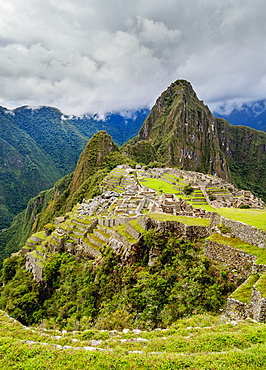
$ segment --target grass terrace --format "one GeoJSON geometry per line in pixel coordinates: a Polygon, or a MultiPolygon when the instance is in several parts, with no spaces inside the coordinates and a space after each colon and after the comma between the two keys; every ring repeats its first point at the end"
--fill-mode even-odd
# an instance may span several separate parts
{"type": "Polygon", "coordinates": [[[41,232],[34,233],[33,236],[34,236],[41,239],[46,239],[45,231],[39,231],[41,232]]]}
{"type": "Polygon", "coordinates": [[[245,223],[255,227],[266,231],[266,210],[245,209],[231,208],[221,208],[215,211],[220,214],[222,216],[227,218],[245,223]]]}
{"type": "Polygon", "coordinates": [[[129,222],[129,223],[134,229],[140,233],[144,233],[145,231],[142,226],[139,225],[138,220],[133,220],[129,222]]]}
{"type": "MultiPolygon", "coordinates": [[[[139,179],[139,181],[143,186],[148,187],[155,190],[158,194],[165,193],[173,194],[178,193],[177,189],[174,186],[174,185],[168,183],[161,179],[150,178],[147,178],[143,179],[139,179]]],[[[183,198],[187,198],[185,196],[179,195],[179,197],[183,198]]]]}
{"type": "Polygon", "coordinates": [[[247,303],[247,305],[250,301],[252,289],[254,285],[257,281],[259,278],[260,277],[256,274],[251,274],[248,279],[235,290],[230,296],[230,297],[240,301],[240,302],[247,303]]]}
{"type": "Polygon", "coordinates": [[[266,264],[266,249],[260,248],[256,246],[248,244],[242,241],[241,239],[237,238],[230,238],[223,236],[219,234],[214,234],[207,238],[208,239],[215,242],[217,242],[226,245],[227,245],[233,248],[239,249],[245,252],[246,253],[253,255],[257,257],[257,260],[254,262],[257,264],[266,264]]]}
{"type": "Polygon", "coordinates": [[[260,293],[261,293],[262,297],[266,298],[266,272],[264,272],[264,273],[260,278],[255,285],[255,286],[260,293]]]}
{"type": "Polygon", "coordinates": [[[183,179],[177,177],[176,175],[166,173],[161,177],[164,177],[168,179],[170,181],[172,181],[176,183],[181,185],[182,186],[186,185],[186,184],[183,179]]]}
{"type": "Polygon", "coordinates": [[[175,221],[191,226],[210,226],[210,220],[208,219],[191,217],[183,216],[177,216],[169,214],[150,213],[150,214],[146,215],[149,217],[159,221],[175,221]]]}
{"type": "Polygon", "coordinates": [[[126,224],[120,224],[122,225],[117,225],[114,227],[115,231],[121,235],[122,236],[126,238],[128,242],[132,243],[132,244],[137,242],[137,240],[130,235],[126,230],[126,224]]]}
{"type": "Polygon", "coordinates": [[[216,209],[213,207],[207,204],[202,204],[197,207],[196,204],[195,206],[194,204],[195,208],[199,208],[203,209],[208,212],[216,212],[216,209]]]}

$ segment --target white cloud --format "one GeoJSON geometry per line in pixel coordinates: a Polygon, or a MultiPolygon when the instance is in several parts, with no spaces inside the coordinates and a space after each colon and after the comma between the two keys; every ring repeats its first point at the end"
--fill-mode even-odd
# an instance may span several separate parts
{"type": "Polygon", "coordinates": [[[77,114],[135,109],[152,105],[161,92],[172,82],[180,77],[190,80],[197,92],[198,96],[213,108],[217,107],[224,102],[230,104],[266,98],[266,49],[264,38],[266,31],[266,24],[264,18],[266,7],[264,0],[223,0],[134,0],[40,0],[36,2],[29,0],[10,0],[0,3],[0,104],[10,107],[27,104],[32,105],[54,105],[67,114],[77,114]]]}

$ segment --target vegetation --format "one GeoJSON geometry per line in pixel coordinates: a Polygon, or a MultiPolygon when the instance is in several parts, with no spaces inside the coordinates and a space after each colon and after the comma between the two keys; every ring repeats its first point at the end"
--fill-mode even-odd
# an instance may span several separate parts
{"type": "Polygon", "coordinates": [[[148,113],[147,109],[135,113],[132,117],[125,118],[119,115],[114,114],[107,116],[105,120],[100,120],[95,117],[86,116],[77,118],[64,117],[58,109],[50,107],[42,107],[34,110],[28,107],[20,107],[11,112],[0,107],[0,186],[1,190],[0,209],[0,230],[9,227],[14,216],[25,209],[27,202],[41,191],[52,187],[57,180],[74,170],[77,161],[89,138],[104,128],[113,136],[115,142],[121,145],[138,133],[137,132],[148,113]]]}
{"type": "Polygon", "coordinates": [[[130,142],[122,148],[123,153],[124,152],[132,158],[138,163],[147,164],[151,163],[150,167],[157,163],[157,156],[154,148],[150,142],[143,140],[141,141],[140,141],[135,144],[130,144],[130,142]]]}
{"type": "MultiPolygon", "coordinates": [[[[183,80],[178,80],[173,83],[161,94],[144,123],[137,136],[124,145],[123,150],[136,161],[140,161],[139,154],[145,158],[140,160],[146,164],[158,160],[168,166],[212,174],[215,173],[222,178],[229,179],[238,187],[242,189],[250,190],[256,195],[266,201],[266,169],[265,164],[266,154],[264,149],[266,133],[242,126],[232,126],[226,120],[219,118],[214,118],[208,108],[197,97],[190,83],[183,80]],[[136,148],[146,142],[143,156],[136,148]]],[[[214,200],[215,194],[211,194],[211,199],[214,200]]]]}
{"type": "MultiPolygon", "coordinates": [[[[29,201],[26,209],[15,217],[10,227],[6,230],[0,233],[0,266],[3,260],[3,259],[11,255],[11,253],[16,252],[25,245],[26,240],[30,235],[32,231],[36,231],[38,223],[40,220],[40,214],[50,208],[56,201],[57,197],[67,189],[72,178],[72,174],[69,174],[56,182],[53,188],[42,192],[37,196],[33,198],[29,201]]],[[[46,223],[44,218],[44,224],[50,223],[50,218],[46,223]]]]}
{"type": "Polygon", "coordinates": [[[184,185],[183,191],[185,195],[191,195],[189,194],[193,193],[194,190],[192,186],[190,184],[185,186],[184,185]]]}
{"type": "Polygon", "coordinates": [[[156,190],[158,194],[165,193],[178,193],[178,191],[173,185],[166,182],[164,180],[152,178],[144,178],[139,180],[142,185],[150,188],[156,190]]]}
{"type": "Polygon", "coordinates": [[[88,143],[81,156],[74,173],[67,175],[56,182],[53,188],[42,192],[37,196],[29,201],[26,209],[15,218],[11,226],[0,234],[0,262],[12,253],[18,251],[25,243],[30,234],[43,229],[45,225],[51,223],[55,217],[58,217],[71,210],[74,205],[79,202],[85,197],[90,198],[100,194],[99,185],[103,179],[109,172],[113,168],[120,164],[128,163],[134,166],[135,163],[121,154],[117,146],[113,142],[110,137],[106,132],[102,131],[95,135],[88,143]]]}
{"type": "MultiPolygon", "coordinates": [[[[135,219],[129,225],[143,234],[140,240],[134,239],[127,231],[125,225],[115,226],[115,230],[128,241],[135,244],[126,262],[124,254],[115,253],[110,247],[100,249],[101,255],[93,261],[64,253],[54,253],[39,262],[43,270],[43,281],[37,285],[31,273],[25,270],[25,257],[18,253],[4,260],[0,281],[0,307],[25,325],[39,325],[35,332],[27,331],[17,323],[11,321],[1,312],[0,361],[2,368],[58,368],[118,368],[174,369],[178,368],[209,369],[229,368],[252,369],[261,368],[265,361],[265,326],[246,322],[240,323],[236,326],[205,314],[220,312],[229,294],[234,290],[233,297],[247,303],[254,285],[265,298],[266,273],[252,276],[234,292],[241,279],[233,279],[229,269],[204,257],[201,241],[194,243],[166,234],[144,231],[135,219]],[[96,340],[106,352],[84,353],[91,346],[96,346],[96,340]],[[58,329],[77,332],[55,334],[58,329]],[[40,345],[44,337],[48,347],[40,345]],[[36,343],[24,342],[29,338],[36,343]],[[73,340],[78,348],[72,349],[73,340]],[[111,334],[110,329],[119,331],[111,334]],[[63,348],[69,352],[59,352],[63,348]],[[140,334],[139,329],[146,331],[140,334]]],[[[90,198],[99,194],[102,181],[113,168],[120,164],[136,165],[129,157],[150,168],[160,164],[175,166],[232,177],[235,183],[245,189],[249,188],[265,198],[265,135],[243,128],[233,128],[224,120],[216,120],[214,128],[211,114],[206,106],[198,100],[190,84],[185,81],[176,81],[159,99],[137,136],[120,150],[104,130],[91,138],[80,157],[74,173],[63,177],[52,189],[44,191],[30,201],[26,210],[16,217],[11,227],[0,234],[1,258],[5,257],[22,246],[30,233],[39,231],[35,236],[44,237],[43,227],[47,235],[54,230],[53,218],[63,215],[84,198],[90,198]],[[233,154],[228,158],[224,146],[229,147],[233,154]]],[[[77,139],[77,151],[83,140],[83,134],[90,129],[84,127],[82,136],[77,128],[82,126],[79,119],[71,121],[61,119],[61,113],[55,109],[42,108],[37,119],[34,111],[24,107],[14,114],[20,113],[19,132],[22,142],[20,149],[16,135],[7,143],[5,136],[0,142],[0,152],[7,153],[3,161],[4,170],[0,182],[9,184],[10,194],[16,189],[16,203],[21,198],[16,183],[26,170],[27,178],[37,188],[40,172],[44,175],[42,185],[50,181],[44,170],[49,169],[51,178],[71,166],[68,149],[73,146],[72,135],[77,139]],[[52,155],[44,163],[38,160],[50,150],[52,155]],[[34,116],[43,130],[34,132],[34,116]],[[54,138],[58,136],[60,145],[56,147],[54,138]]],[[[162,179],[139,178],[140,183],[161,193],[177,193],[181,198],[205,202],[203,194],[176,177],[165,173],[162,179]]],[[[265,230],[265,212],[248,209],[219,209],[220,214],[265,230]]],[[[257,256],[256,263],[266,263],[265,250],[243,242],[239,239],[215,234],[209,239],[257,256]]],[[[210,226],[209,220],[169,215],[148,214],[148,217],[161,221],[178,221],[187,225],[210,226]]],[[[0,223],[6,217],[8,223],[15,211],[2,202],[0,206],[0,223]]],[[[123,169],[116,173],[118,191],[122,191],[123,169]]],[[[3,133],[14,128],[14,121],[3,120],[3,133]]],[[[30,255],[37,257],[45,247],[36,243],[36,248],[30,255]]],[[[230,234],[230,229],[220,224],[220,232],[230,234]]],[[[212,189],[211,199],[224,188],[212,189]]],[[[4,200],[12,198],[4,189],[4,200]]],[[[68,238],[75,237],[75,228],[68,238]]],[[[93,236],[100,246],[101,239],[93,236]]],[[[206,203],[202,208],[212,210],[206,203]]],[[[1,111],[3,118],[7,114],[1,111]]]]}
{"type": "Polygon", "coordinates": [[[93,330],[70,332],[60,332],[52,330],[43,331],[42,327],[25,329],[20,323],[8,317],[4,312],[0,312],[1,329],[0,334],[0,365],[2,370],[17,369],[40,369],[44,370],[83,369],[89,368],[95,370],[109,369],[122,370],[140,369],[153,370],[172,370],[189,368],[197,370],[218,370],[232,367],[237,370],[259,370],[265,368],[266,354],[266,326],[248,321],[241,321],[236,325],[216,317],[204,315],[196,315],[191,318],[180,319],[165,331],[141,332],[114,332],[93,330]]]}
{"type": "Polygon", "coordinates": [[[228,278],[228,271],[211,262],[202,255],[198,245],[170,236],[166,237],[151,231],[146,233],[135,252],[136,261],[133,265],[122,264],[119,255],[115,255],[111,249],[105,248],[101,262],[95,267],[92,261],[84,260],[77,261],[75,257],[64,254],[53,254],[46,262],[44,270],[44,280],[42,284],[38,284],[32,279],[32,275],[24,269],[24,258],[19,256],[13,257],[5,260],[2,272],[2,281],[5,285],[1,288],[0,307],[25,324],[39,323],[44,320],[48,326],[73,330],[79,329],[85,326],[94,326],[100,329],[123,329],[124,327],[150,329],[157,327],[165,327],[175,322],[178,318],[198,313],[211,312],[218,312],[225,301],[226,296],[236,287],[228,278]],[[160,255],[153,266],[148,266],[149,252],[152,247],[160,250],[160,255]]]}

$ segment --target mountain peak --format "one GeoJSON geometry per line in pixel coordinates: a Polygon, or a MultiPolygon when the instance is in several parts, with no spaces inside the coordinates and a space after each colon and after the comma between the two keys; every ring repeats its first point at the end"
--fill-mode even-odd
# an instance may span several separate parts
{"type": "Polygon", "coordinates": [[[209,109],[203,102],[199,100],[192,86],[188,81],[182,80],[177,80],[166,89],[157,100],[149,115],[146,119],[136,138],[131,144],[135,144],[140,141],[144,140],[153,145],[157,153],[157,160],[171,166],[207,173],[215,174],[225,179],[229,180],[229,173],[226,162],[225,156],[219,153],[219,144],[217,130],[215,123],[215,119],[212,115],[209,109]]]}
{"type": "Polygon", "coordinates": [[[117,145],[113,141],[111,137],[107,132],[102,130],[95,134],[88,142],[85,148],[81,154],[74,172],[73,177],[72,185],[70,190],[70,194],[77,190],[80,185],[90,176],[96,171],[96,169],[101,167],[106,156],[111,152],[119,150],[117,145]]]}

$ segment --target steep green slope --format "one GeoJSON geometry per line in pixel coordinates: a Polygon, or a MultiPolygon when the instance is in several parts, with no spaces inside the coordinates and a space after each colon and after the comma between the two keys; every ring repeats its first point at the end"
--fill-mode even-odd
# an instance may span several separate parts
{"type": "Polygon", "coordinates": [[[67,326],[72,330],[86,322],[101,329],[121,329],[125,327],[149,329],[157,327],[165,327],[175,322],[178,318],[198,313],[211,312],[217,312],[224,305],[226,296],[236,288],[236,284],[231,281],[232,277],[229,269],[209,260],[203,256],[198,244],[183,240],[169,233],[168,235],[157,232],[151,230],[145,234],[136,249],[131,251],[131,256],[135,258],[135,263],[129,264],[123,262],[122,253],[118,254],[109,247],[101,248],[101,259],[100,263],[65,253],[54,253],[46,257],[42,283],[36,284],[31,273],[25,270],[24,256],[13,257],[5,260],[2,272],[2,281],[4,285],[0,290],[0,307],[25,324],[38,323],[44,319],[55,324],[61,329],[67,326]],[[150,266],[148,262],[151,249],[161,251],[155,264],[150,266]]]}
{"type": "Polygon", "coordinates": [[[49,107],[32,108],[25,106],[10,110],[0,107],[0,230],[9,226],[13,216],[22,211],[31,197],[37,195],[40,191],[52,187],[55,181],[74,170],[77,161],[89,138],[103,128],[113,135],[116,142],[122,144],[136,134],[148,113],[148,109],[136,112],[129,118],[116,114],[109,114],[102,120],[95,116],[72,117],[63,115],[58,109],[49,107]]]}
{"type": "Polygon", "coordinates": [[[21,107],[14,110],[11,116],[13,123],[17,125],[20,129],[24,131],[36,142],[39,147],[52,157],[55,166],[60,172],[61,177],[73,170],[81,152],[86,144],[87,140],[87,136],[82,135],[76,127],[68,120],[62,118],[62,114],[58,109],[50,107],[43,107],[36,109],[32,109],[28,107],[21,107]]]}
{"type": "Polygon", "coordinates": [[[4,258],[8,257],[12,253],[18,251],[25,243],[27,239],[31,233],[34,223],[39,213],[44,212],[51,202],[62,194],[68,187],[72,177],[72,174],[70,174],[57,181],[53,188],[40,192],[37,196],[31,199],[28,203],[26,208],[19,214],[15,216],[13,221],[10,226],[10,227],[0,233],[0,265],[4,258]]]}
{"type": "Polygon", "coordinates": [[[223,119],[217,117],[216,122],[218,132],[218,136],[221,150],[225,153],[229,166],[232,179],[235,185],[243,189],[250,190],[265,201],[266,199],[266,133],[244,126],[233,126],[223,119]]]}
{"type": "MultiPolygon", "coordinates": [[[[136,144],[144,140],[152,144],[157,154],[157,160],[171,166],[177,166],[185,169],[208,173],[215,173],[219,176],[225,178],[229,177],[228,169],[225,157],[220,150],[217,132],[217,129],[214,123],[214,118],[208,108],[197,97],[190,84],[186,81],[182,80],[178,80],[169,87],[157,100],[155,105],[152,109],[150,114],[145,121],[136,138],[123,148],[130,155],[136,144]]],[[[149,156],[147,156],[147,164],[149,160],[149,156]]]]}
{"type": "Polygon", "coordinates": [[[73,175],[73,177],[67,189],[61,194],[53,199],[45,210],[36,219],[33,231],[36,231],[40,229],[47,223],[57,216],[62,215],[66,212],[70,211],[74,204],[81,202],[83,198],[89,198],[95,196],[99,191],[98,185],[110,170],[120,164],[124,164],[126,163],[134,165],[134,162],[121,154],[117,145],[112,140],[110,136],[104,131],[98,131],[88,142],[84,150],[81,154],[73,175]]]}
{"type": "Polygon", "coordinates": [[[52,157],[41,149],[34,140],[10,120],[10,115],[8,115],[0,108],[0,201],[1,205],[0,222],[0,229],[8,226],[11,218],[16,214],[24,209],[28,201],[32,196],[37,194],[40,190],[51,187],[56,180],[61,177],[60,171],[55,165],[52,157]]]}

